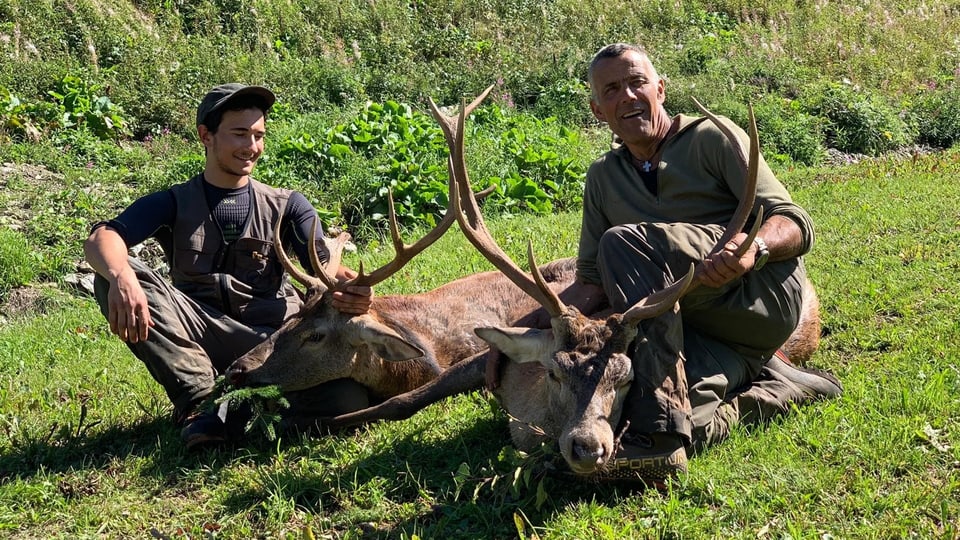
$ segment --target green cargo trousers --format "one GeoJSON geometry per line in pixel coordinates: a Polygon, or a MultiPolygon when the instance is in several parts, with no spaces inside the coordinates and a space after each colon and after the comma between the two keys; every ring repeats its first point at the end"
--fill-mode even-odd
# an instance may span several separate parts
{"type": "MultiPolygon", "coordinates": [[[[727,403],[756,380],[763,366],[793,331],[799,320],[805,271],[802,260],[798,258],[769,264],[720,288],[700,286],[687,293],[674,310],[641,323],[632,354],[635,378],[624,405],[622,421],[629,421],[629,431],[637,433],[671,432],[679,434],[695,449],[726,439],[731,423],[727,403]]],[[[598,261],[603,287],[612,306],[621,311],[678,279],[708,254],[722,234],[723,226],[715,225],[640,223],[613,227],[604,234],[599,244],[598,261]]]]}
{"type": "MultiPolygon", "coordinates": [[[[266,339],[283,321],[277,321],[277,326],[248,326],[209,306],[195,301],[174,287],[171,283],[138,259],[131,257],[129,261],[147,297],[151,318],[156,325],[150,329],[147,341],[127,344],[132,353],[145,364],[152,377],[163,387],[174,407],[175,418],[182,419],[191,413],[213,390],[217,376],[222,373],[238,358],[266,339]]],[[[306,390],[285,394],[292,405],[287,412],[304,422],[303,417],[321,417],[366,407],[369,403],[364,386],[349,380],[329,382],[306,390]]],[[[109,281],[97,274],[94,284],[95,297],[104,316],[108,316],[109,281]]]]}

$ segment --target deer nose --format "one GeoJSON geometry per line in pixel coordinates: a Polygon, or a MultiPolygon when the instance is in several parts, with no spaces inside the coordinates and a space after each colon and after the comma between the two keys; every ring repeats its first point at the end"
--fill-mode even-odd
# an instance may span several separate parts
{"type": "Polygon", "coordinates": [[[605,451],[603,446],[599,444],[585,444],[582,442],[578,442],[573,445],[574,454],[579,461],[586,462],[590,462],[598,464],[602,464],[605,455],[605,451]]]}

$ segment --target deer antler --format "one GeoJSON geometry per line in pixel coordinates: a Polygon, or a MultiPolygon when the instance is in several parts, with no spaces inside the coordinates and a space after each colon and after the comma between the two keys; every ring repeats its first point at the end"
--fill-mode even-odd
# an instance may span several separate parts
{"type": "Polygon", "coordinates": [[[359,275],[342,285],[363,285],[372,286],[383,281],[398,271],[417,255],[441,237],[455,221],[455,216],[450,216],[449,211],[435,227],[413,244],[406,244],[401,237],[395,211],[395,207],[391,188],[388,192],[388,205],[389,227],[395,254],[393,259],[384,265],[367,274],[363,272],[362,264],[359,269],[359,275]]]}
{"type": "Polygon", "coordinates": [[[341,233],[334,241],[332,246],[328,245],[330,255],[326,266],[321,262],[316,247],[316,231],[320,219],[315,219],[315,225],[311,232],[308,247],[310,258],[316,277],[312,276],[293,264],[283,248],[280,240],[282,215],[276,221],[274,230],[275,250],[282,267],[296,280],[313,291],[322,293],[327,290],[335,288],[337,281],[326,269],[333,269],[333,276],[340,264],[343,248],[350,238],[349,233],[341,233]]]}
{"type": "MultiPolygon", "coordinates": [[[[432,113],[441,125],[450,151],[450,204],[460,226],[470,242],[497,268],[526,293],[540,303],[552,318],[561,316],[568,310],[557,294],[545,283],[536,264],[531,243],[528,241],[528,259],[533,279],[517,266],[496,243],[485,224],[477,202],[472,193],[464,155],[464,126],[466,116],[492,91],[490,86],[469,105],[462,105],[459,117],[444,115],[433,101],[429,100],[432,113]]],[[[727,126],[698,102],[694,100],[702,112],[712,121],[731,142],[740,159],[746,178],[745,190],[731,219],[721,237],[710,253],[715,253],[741,231],[749,218],[755,199],[758,176],[759,146],[755,118],[751,105],[750,110],[750,159],[745,158],[740,142],[727,126]]],[[[690,272],[675,283],[646,297],[627,310],[624,319],[635,322],[661,313],[694,287],[700,284],[701,270],[692,266],[690,272]]],[[[734,251],[738,257],[744,254],[757,234],[762,218],[762,206],[746,240],[734,251]]]]}
{"type": "Polygon", "coordinates": [[[552,317],[557,317],[566,312],[567,308],[552,289],[547,286],[536,264],[531,245],[528,242],[528,257],[533,279],[512,261],[495,242],[485,224],[476,199],[473,195],[466,167],[464,152],[464,127],[466,116],[492,91],[493,84],[468,105],[464,101],[458,116],[446,115],[442,113],[433,101],[429,98],[429,104],[434,117],[440,124],[445,136],[450,152],[449,163],[450,177],[449,184],[451,209],[447,212],[455,215],[461,228],[468,239],[488,260],[522,290],[541,304],[552,317]]]}
{"type": "MultiPolygon", "coordinates": [[[[280,246],[277,250],[280,261],[286,271],[295,279],[309,288],[323,292],[327,290],[339,290],[350,285],[359,285],[372,286],[381,282],[395,273],[416,256],[442,236],[456,220],[454,213],[447,211],[443,218],[434,228],[412,245],[405,244],[401,238],[392,193],[392,189],[388,189],[388,205],[389,227],[395,252],[394,259],[366,275],[363,270],[362,263],[359,269],[359,275],[349,280],[341,281],[335,277],[341,263],[343,250],[350,237],[349,233],[341,233],[332,243],[328,243],[329,259],[325,265],[320,260],[316,248],[316,232],[319,225],[319,219],[315,220],[315,225],[311,232],[308,249],[311,265],[317,277],[312,276],[295,267],[280,246]]],[[[493,191],[494,185],[474,195],[481,200],[493,191]]],[[[279,218],[274,231],[275,238],[279,238],[280,230],[279,218]]]]}
{"type": "MultiPolygon", "coordinates": [[[[749,218],[755,200],[759,168],[759,140],[753,107],[749,104],[749,136],[750,140],[749,161],[744,155],[743,149],[740,141],[729,128],[695,98],[691,98],[698,109],[717,126],[724,135],[728,138],[736,153],[746,179],[744,192],[735,212],[722,236],[711,251],[711,255],[719,251],[738,233],[742,230],[749,218]]],[[[734,253],[739,257],[745,253],[756,236],[762,222],[763,208],[760,207],[752,228],[747,237],[734,253]]]]}
{"type": "MultiPolygon", "coordinates": [[[[692,98],[694,103],[701,112],[716,125],[721,132],[727,137],[736,153],[744,175],[746,179],[744,192],[733,215],[721,237],[710,251],[710,255],[714,254],[721,250],[736,234],[742,230],[749,218],[755,200],[758,180],[759,166],[759,139],[753,107],[749,104],[749,159],[746,158],[740,141],[730,129],[696,99],[692,98]]],[[[762,222],[764,207],[760,206],[757,211],[757,215],[747,236],[733,252],[738,258],[745,254],[756,237],[762,222]]],[[[702,262],[695,270],[695,281],[687,292],[691,291],[702,284],[702,262]]]]}
{"type": "Polygon", "coordinates": [[[632,325],[638,325],[640,321],[658,316],[669,309],[684,295],[689,291],[695,275],[694,265],[691,263],[689,271],[680,279],[668,286],[652,293],[640,300],[624,312],[622,319],[625,324],[632,325]]]}

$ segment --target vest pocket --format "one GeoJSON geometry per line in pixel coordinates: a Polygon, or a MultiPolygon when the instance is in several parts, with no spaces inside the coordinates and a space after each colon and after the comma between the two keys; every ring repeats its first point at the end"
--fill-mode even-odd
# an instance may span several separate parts
{"type": "Polygon", "coordinates": [[[205,251],[201,237],[198,242],[190,242],[186,245],[178,246],[175,252],[175,261],[173,266],[182,272],[187,275],[208,274],[215,271],[214,265],[215,263],[216,252],[205,251]]]}
{"type": "Polygon", "coordinates": [[[232,248],[233,261],[232,274],[237,278],[261,290],[268,289],[274,289],[278,282],[280,274],[276,269],[278,265],[274,252],[274,243],[247,237],[238,239],[232,248]]]}

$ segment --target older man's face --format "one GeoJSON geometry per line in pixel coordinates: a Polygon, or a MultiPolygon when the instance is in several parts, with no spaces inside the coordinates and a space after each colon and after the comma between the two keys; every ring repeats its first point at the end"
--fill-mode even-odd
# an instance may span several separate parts
{"type": "Polygon", "coordinates": [[[603,59],[595,66],[593,74],[593,96],[591,100],[591,108],[596,118],[607,123],[612,131],[621,138],[628,147],[646,148],[656,144],[669,127],[669,116],[663,113],[661,106],[665,98],[664,85],[646,56],[634,51],[628,51],[621,56],[603,59]]]}

